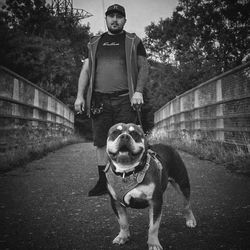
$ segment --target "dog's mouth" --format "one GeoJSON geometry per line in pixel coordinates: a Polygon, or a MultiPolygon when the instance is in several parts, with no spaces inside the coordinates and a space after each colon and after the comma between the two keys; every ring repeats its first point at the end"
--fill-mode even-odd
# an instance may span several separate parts
{"type": "Polygon", "coordinates": [[[128,165],[130,165],[134,163],[139,159],[143,152],[144,149],[143,146],[133,150],[132,151],[131,146],[124,144],[121,145],[120,145],[116,151],[108,150],[108,153],[112,161],[119,163],[125,166],[128,165]]]}

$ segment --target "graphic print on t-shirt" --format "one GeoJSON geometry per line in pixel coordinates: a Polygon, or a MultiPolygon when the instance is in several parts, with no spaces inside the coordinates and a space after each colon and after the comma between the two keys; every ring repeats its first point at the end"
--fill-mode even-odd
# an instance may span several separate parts
{"type": "Polygon", "coordinates": [[[118,46],[121,44],[114,42],[107,42],[103,43],[103,46],[118,46]]]}

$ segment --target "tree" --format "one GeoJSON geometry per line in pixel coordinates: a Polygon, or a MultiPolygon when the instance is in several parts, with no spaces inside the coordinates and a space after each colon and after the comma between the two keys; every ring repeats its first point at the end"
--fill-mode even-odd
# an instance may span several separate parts
{"type": "Polygon", "coordinates": [[[145,41],[152,56],[156,54],[163,63],[172,55],[180,67],[191,63],[202,70],[203,65],[215,68],[217,72],[221,72],[230,68],[234,67],[240,63],[249,46],[249,39],[247,39],[249,26],[249,13],[248,11],[250,3],[247,1],[231,0],[233,1],[221,0],[179,0],[179,4],[174,12],[172,17],[160,21],[157,25],[153,23],[146,28],[146,32],[147,36],[145,41]]]}
{"type": "Polygon", "coordinates": [[[249,47],[250,40],[248,36],[249,22],[249,1],[239,0],[179,0],[178,5],[171,18],[161,19],[158,24],[152,23],[146,27],[146,37],[144,41],[146,45],[150,58],[158,63],[151,63],[152,69],[150,73],[150,88],[154,89],[151,95],[151,102],[155,109],[162,105],[176,96],[206,80],[224,71],[234,67],[240,64],[249,47]]]}
{"type": "Polygon", "coordinates": [[[87,55],[87,43],[89,39],[89,27],[80,25],[78,19],[73,16],[66,17],[54,15],[49,5],[46,5],[46,0],[6,0],[6,4],[0,12],[0,63],[40,86],[48,91],[66,103],[73,104],[73,100],[72,96],[76,97],[77,81],[81,67],[81,59],[87,55]]]}

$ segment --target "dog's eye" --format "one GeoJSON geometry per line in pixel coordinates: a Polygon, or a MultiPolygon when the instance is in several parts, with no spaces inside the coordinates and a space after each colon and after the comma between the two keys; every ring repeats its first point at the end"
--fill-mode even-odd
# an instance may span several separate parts
{"type": "Polygon", "coordinates": [[[113,132],[110,136],[109,138],[112,140],[114,140],[123,132],[120,130],[117,130],[113,131],[113,132]]]}
{"type": "Polygon", "coordinates": [[[141,140],[141,136],[138,132],[134,131],[131,131],[130,134],[136,142],[140,142],[141,140]]]}

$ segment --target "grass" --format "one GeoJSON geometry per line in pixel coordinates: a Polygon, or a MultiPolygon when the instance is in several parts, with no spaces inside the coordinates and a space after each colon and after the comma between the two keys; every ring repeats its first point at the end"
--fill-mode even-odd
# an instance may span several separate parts
{"type": "Polygon", "coordinates": [[[0,155],[0,161],[1,163],[0,172],[6,172],[13,169],[18,167],[22,167],[33,160],[41,158],[48,154],[50,152],[52,152],[64,146],[72,144],[81,142],[86,141],[85,139],[75,135],[70,136],[63,138],[65,139],[59,138],[52,138],[47,140],[40,143],[35,143],[31,145],[27,145],[27,143],[22,143],[22,147],[20,144],[17,149],[5,152],[0,155]]]}
{"type": "Polygon", "coordinates": [[[180,131],[175,134],[175,138],[169,138],[166,132],[153,130],[149,136],[149,140],[151,143],[160,142],[165,143],[171,145],[177,149],[190,153],[196,156],[201,159],[205,160],[209,160],[219,164],[225,165],[227,169],[233,172],[243,174],[250,177],[250,144],[246,140],[244,144],[240,146],[235,143],[233,144],[227,144],[223,142],[211,140],[213,139],[208,136],[200,140],[196,140],[190,136],[187,132],[180,131]]]}

